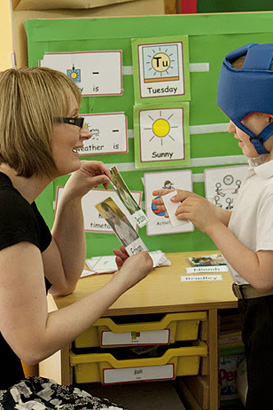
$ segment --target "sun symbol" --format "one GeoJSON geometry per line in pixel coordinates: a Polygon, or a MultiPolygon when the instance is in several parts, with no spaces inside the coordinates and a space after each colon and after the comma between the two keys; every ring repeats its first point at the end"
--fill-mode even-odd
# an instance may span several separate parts
{"type": "Polygon", "coordinates": [[[161,145],[162,147],[164,138],[169,138],[174,141],[176,140],[170,135],[170,133],[171,129],[178,128],[178,126],[171,125],[171,120],[174,114],[175,113],[173,113],[166,118],[162,118],[162,111],[159,111],[159,118],[153,118],[149,113],[148,117],[152,122],[152,123],[151,127],[143,128],[146,130],[151,130],[153,135],[152,136],[149,140],[149,142],[153,140],[156,137],[160,139],[161,145]]]}
{"type": "Polygon", "coordinates": [[[67,71],[67,75],[74,81],[76,82],[80,82],[81,80],[81,70],[79,69],[75,69],[74,65],[73,67],[72,65],[72,69],[68,69],[67,71]]]}

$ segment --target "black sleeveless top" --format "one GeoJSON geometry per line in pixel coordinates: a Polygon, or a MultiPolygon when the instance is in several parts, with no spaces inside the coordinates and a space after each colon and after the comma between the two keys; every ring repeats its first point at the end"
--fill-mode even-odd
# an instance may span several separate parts
{"type": "MultiPolygon", "coordinates": [[[[33,243],[43,252],[49,245],[51,241],[51,234],[43,218],[39,212],[35,203],[29,204],[13,186],[11,181],[8,176],[0,172],[0,250],[24,241],[33,243]]],[[[6,389],[24,378],[24,375],[20,360],[15,354],[0,333],[0,390],[6,389]]],[[[52,284],[45,278],[46,288],[48,290],[52,284]]],[[[20,261],[18,261],[18,269],[20,266],[20,261]]],[[[2,271],[0,275],[5,275],[2,271]]],[[[1,333],[1,322],[0,324],[0,331],[1,333]]]]}

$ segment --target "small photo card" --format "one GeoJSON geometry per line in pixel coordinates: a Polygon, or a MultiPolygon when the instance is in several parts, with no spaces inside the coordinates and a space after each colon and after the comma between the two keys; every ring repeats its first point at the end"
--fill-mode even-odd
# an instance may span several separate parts
{"type": "Polygon", "coordinates": [[[188,257],[187,260],[190,264],[192,266],[198,267],[199,266],[213,266],[226,265],[226,261],[222,255],[220,254],[213,254],[209,255],[203,255],[196,257],[188,257]]]}
{"type": "Polygon", "coordinates": [[[146,225],[148,221],[148,219],[143,211],[133,197],[128,187],[115,166],[110,168],[111,178],[111,183],[113,187],[118,195],[121,201],[129,212],[133,219],[134,219],[140,228],[146,225]]]}
{"type": "Polygon", "coordinates": [[[181,171],[174,171],[154,172],[144,173],[145,204],[146,214],[149,220],[147,227],[147,236],[166,234],[185,232],[191,232],[195,229],[191,222],[185,221],[181,224],[173,226],[169,218],[164,218],[165,212],[159,212],[156,205],[152,204],[152,200],[156,198],[153,194],[153,191],[163,188],[164,189],[183,189],[189,191],[193,191],[192,182],[192,170],[185,170],[181,171]]]}
{"type": "Polygon", "coordinates": [[[228,210],[232,210],[236,201],[240,187],[248,169],[248,165],[240,165],[238,166],[222,167],[207,169],[204,170],[204,174],[205,192],[206,198],[215,205],[224,209],[228,210]]]}
{"type": "Polygon", "coordinates": [[[111,227],[114,232],[130,256],[137,253],[141,251],[147,251],[146,247],[136,231],[128,219],[112,198],[108,197],[103,201],[96,205],[96,207],[99,212],[105,220],[111,227]]]}

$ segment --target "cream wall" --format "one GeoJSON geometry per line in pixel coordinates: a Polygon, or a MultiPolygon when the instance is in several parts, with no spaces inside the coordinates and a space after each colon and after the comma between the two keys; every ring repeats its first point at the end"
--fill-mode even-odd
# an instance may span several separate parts
{"type": "Polygon", "coordinates": [[[10,4],[9,0],[0,0],[1,13],[0,24],[0,71],[5,69],[11,67],[11,60],[10,55],[13,49],[12,44],[11,24],[10,19],[10,4]]]}

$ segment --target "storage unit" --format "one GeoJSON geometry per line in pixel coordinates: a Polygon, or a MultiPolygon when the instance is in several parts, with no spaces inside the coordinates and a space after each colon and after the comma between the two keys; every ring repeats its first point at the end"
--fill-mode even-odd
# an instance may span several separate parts
{"type": "Polygon", "coordinates": [[[198,336],[199,325],[201,321],[207,321],[207,312],[188,312],[186,313],[179,313],[167,314],[159,321],[117,324],[110,318],[102,318],[95,322],[87,331],[82,333],[74,342],[76,348],[84,348],[100,346],[101,347],[124,346],[158,344],[169,344],[177,341],[196,340],[198,336]]]}
{"type": "MultiPolygon", "coordinates": [[[[119,373],[130,372],[132,368],[136,370],[134,377],[139,377],[139,383],[129,381],[132,389],[146,384],[171,383],[175,386],[185,383],[187,394],[187,400],[184,405],[188,409],[207,409],[214,410],[218,408],[218,353],[218,312],[237,308],[237,301],[232,291],[232,280],[228,272],[222,272],[222,281],[186,283],[180,281],[181,273],[185,272],[186,260],[189,256],[199,256],[200,252],[166,254],[172,263],[170,266],[157,268],[143,281],[123,295],[104,313],[105,319],[110,317],[115,322],[121,323],[124,317],[131,317],[131,324],[139,316],[143,318],[146,323],[159,314],[165,319],[170,314],[207,313],[207,320],[200,320],[199,326],[198,337],[202,342],[181,341],[164,346],[159,346],[158,351],[165,350],[165,354],[158,357],[151,357],[138,359],[116,360],[107,350],[96,347],[87,350],[97,350],[101,354],[83,353],[87,349],[76,349],[79,354],[75,354],[70,345],[39,365],[40,376],[51,378],[63,384],[95,380],[90,386],[90,393],[96,395],[95,390],[100,389],[104,397],[110,398],[107,393],[109,387],[119,389],[127,384],[112,383],[102,384],[104,376],[110,377],[110,383],[114,371],[114,376],[121,377],[119,373]],[[175,377],[175,380],[163,381],[159,380],[155,383],[142,381],[141,376],[145,376],[148,371],[153,373],[155,369],[159,372],[169,370],[169,377],[175,377]],[[178,343],[184,347],[176,349],[178,343]],[[188,378],[191,372],[192,379],[188,378]],[[106,375],[102,372],[106,369],[106,375]]],[[[80,300],[98,289],[109,281],[109,275],[96,275],[79,281],[74,293],[65,297],[49,297],[49,306],[53,309],[60,309],[80,300]]],[[[145,349],[149,350],[152,346],[133,346],[124,348],[114,347],[115,351],[132,350],[138,352],[145,349]]],[[[215,251],[201,252],[208,255],[216,252],[215,251]]],[[[185,398],[182,388],[183,402],[185,398]]]]}
{"type": "Polygon", "coordinates": [[[106,384],[122,383],[157,380],[173,380],[177,376],[194,375],[198,374],[201,357],[206,357],[208,353],[208,348],[206,343],[200,341],[195,345],[171,349],[170,347],[161,357],[152,357],[137,359],[117,360],[111,353],[94,353],[80,354],[70,353],[70,364],[74,369],[75,379],[76,383],[86,383],[99,382],[106,384]]]}

